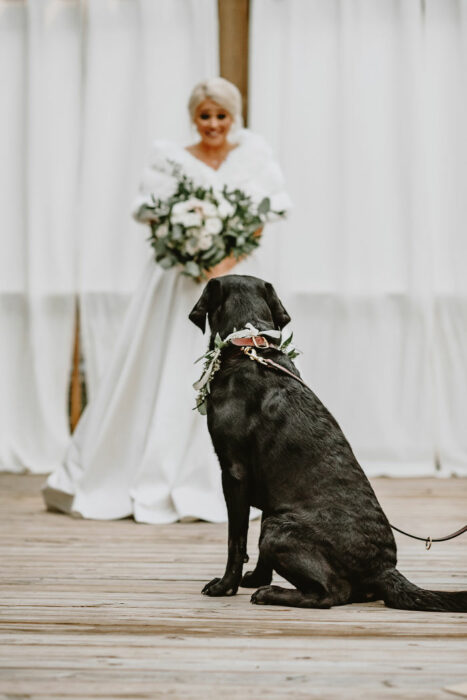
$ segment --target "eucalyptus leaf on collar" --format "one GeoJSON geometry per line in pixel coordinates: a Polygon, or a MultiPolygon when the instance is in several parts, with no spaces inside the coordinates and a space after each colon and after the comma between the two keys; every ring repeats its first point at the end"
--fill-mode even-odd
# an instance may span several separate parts
{"type": "Polygon", "coordinates": [[[193,388],[198,391],[195,408],[203,415],[206,415],[207,409],[207,398],[210,392],[210,386],[213,378],[221,366],[221,350],[229,345],[231,340],[238,338],[247,338],[261,336],[265,337],[273,341],[283,353],[287,355],[290,359],[294,359],[301,352],[292,344],[293,334],[284,339],[282,331],[273,329],[271,330],[261,331],[256,328],[250,322],[246,324],[245,328],[238,331],[235,330],[224,339],[217,333],[214,339],[214,348],[209,350],[195,362],[203,361],[203,371],[199,380],[193,384],[193,388]]]}

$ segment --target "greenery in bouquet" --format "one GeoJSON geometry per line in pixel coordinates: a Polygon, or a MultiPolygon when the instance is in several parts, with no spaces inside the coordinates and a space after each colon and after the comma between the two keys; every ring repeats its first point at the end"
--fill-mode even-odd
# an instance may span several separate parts
{"type": "Polygon", "coordinates": [[[250,196],[238,189],[230,190],[226,187],[221,191],[195,185],[192,179],[183,174],[178,166],[174,166],[173,174],[177,181],[177,188],[173,195],[166,199],[157,199],[151,194],[151,204],[144,205],[151,213],[151,229],[150,242],[154,249],[156,260],[165,270],[177,265],[183,266],[183,273],[194,278],[205,278],[205,271],[213,267],[225,258],[233,255],[237,259],[251,253],[259,244],[258,229],[262,227],[270,214],[282,216],[283,212],[271,212],[270,199],[264,198],[259,204],[254,202],[250,196]]]}

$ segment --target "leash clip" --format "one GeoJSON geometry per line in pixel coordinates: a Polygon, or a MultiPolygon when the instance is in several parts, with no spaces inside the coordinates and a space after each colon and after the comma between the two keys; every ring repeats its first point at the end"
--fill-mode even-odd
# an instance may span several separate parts
{"type": "Polygon", "coordinates": [[[430,549],[432,545],[432,538],[429,536],[428,536],[425,542],[425,546],[426,550],[430,550],[430,549]]]}
{"type": "Polygon", "coordinates": [[[267,365],[267,362],[261,357],[257,355],[255,348],[251,347],[248,347],[244,346],[243,348],[242,346],[242,351],[252,360],[254,360],[264,365],[267,365]]]}

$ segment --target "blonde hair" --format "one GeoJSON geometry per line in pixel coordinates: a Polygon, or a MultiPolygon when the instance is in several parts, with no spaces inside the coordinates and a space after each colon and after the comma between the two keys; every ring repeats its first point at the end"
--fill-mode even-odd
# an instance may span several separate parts
{"type": "Polygon", "coordinates": [[[188,103],[188,109],[192,123],[194,120],[197,107],[205,100],[209,99],[215,102],[230,113],[233,119],[233,129],[237,130],[243,126],[242,115],[242,99],[240,91],[234,84],[223,78],[219,77],[215,77],[203,81],[195,85],[190,95],[188,103]]]}

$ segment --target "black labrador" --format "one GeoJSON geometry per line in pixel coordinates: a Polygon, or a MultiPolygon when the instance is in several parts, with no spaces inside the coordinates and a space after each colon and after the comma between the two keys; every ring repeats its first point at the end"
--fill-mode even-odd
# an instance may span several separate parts
{"type": "MultiPolygon", "coordinates": [[[[202,591],[209,596],[234,595],[240,586],[260,588],[252,596],[252,603],[318,608],[381,599],[390,607],[412,610],[449,611],[467,612],[467,592],[440,592],[421,589],[407,580],[396,568],[396,544],[388,521],[367,478],[358,463],[339,425],[312,390],[284,373],[252,361],[235,346],[222,349],[221,366],[213,379],[207,405],[208,428],[222,469],[222,483],[228,511],[228,559],[224,575],[209,582],[202,591]],[[254,571],[241,575],[246,552],[250,505],[263,510],[258,562],[254,571]],[[274,569],[296,588],[290,589],[270,585],[274,569]]],[[[249,321],[260,331],[282,328],[291,320],[271,284],[251,276],[230,275],[210,280],[188,318],[204,332],[207,315],[211,332],[211,349],[216,333],[224,338],[235,329],[242,329],[249,321]]],[[[257,351],[299,376],[293,362],[278,349],[257,351]]]]}

